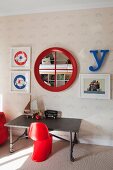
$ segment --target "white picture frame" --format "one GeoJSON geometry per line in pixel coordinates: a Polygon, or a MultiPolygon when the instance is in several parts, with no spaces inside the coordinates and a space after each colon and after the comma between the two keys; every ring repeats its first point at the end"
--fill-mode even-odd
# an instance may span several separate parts
{"type": "Polygon", "coordinates": [[[31,48],[29,47],[14,47],[10,48],[10,59],[11,57],[10,62],[11,70],[30,70],[31,55],[31,48]]]}
{"type": "Polygon", "coordinates": [[[30,71],[11,71],[11,79],[10,77],[11,83],[10,81],[11,86],[10,89],[11,87],[11,92],[22,93],[30,93],[30,71]]]}
{"type": "Polygon", "coordinates": [[[110,74],[80,74],[79,77],[79,83],[80,91],[79,89],[80,97],[81,98],[85,98],[100,99],[110,99],[110,74]]]}

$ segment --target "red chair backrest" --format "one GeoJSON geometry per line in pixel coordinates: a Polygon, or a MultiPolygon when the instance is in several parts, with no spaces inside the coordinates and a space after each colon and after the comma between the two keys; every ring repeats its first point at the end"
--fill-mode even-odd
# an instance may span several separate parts
{"type": "Polygon", "coordinates": [[[6,122],[6,120],[4,112],[0,112],[0,125],[2,125],[3,126],[6,122]]]}
{"type": "Polygon", "coordinates": [[[48,138],[49,138],[49,132],[47,127],[44,123],[40,122],[34,122],[36,123],[31,123],[30,127],[29,128],[29,132],[28,133],[30,138],[36,141],[39,140],[44,140],[48,138]]]}

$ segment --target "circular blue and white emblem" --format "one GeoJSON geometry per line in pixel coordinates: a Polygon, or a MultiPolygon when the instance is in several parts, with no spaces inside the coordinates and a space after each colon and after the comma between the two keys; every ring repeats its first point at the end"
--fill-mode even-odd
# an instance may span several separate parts
{"type": "Polygon", "coordinates": [[[17,75],[14,79],[14,86],[18,89],[24,89],[26,86],[27,82],[26,81],[26,77],[22,75],[17,75]]]}

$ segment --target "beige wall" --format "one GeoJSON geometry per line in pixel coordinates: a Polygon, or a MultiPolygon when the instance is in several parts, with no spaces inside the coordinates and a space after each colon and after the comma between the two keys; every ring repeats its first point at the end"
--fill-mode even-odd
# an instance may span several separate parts
{"type": "MultiPolygon", "coordinates": [[[[62,117],[69,117],[82,118],[83,120],[81,127],[80,134],[80,138],[81,142],[101,144],[109,145],[113,145],[113,99],[109,100],[81,99],[79,97],[79,84],[78,77],[72,86],[68,89],[64,91],[56,93],[47,91],[44,89],[36,82],[33,71],[34,63],[37,57],[44,49],[55,46],[61,47],[66,49],[70,51],[75,57],[78,61],[79,73],[90,73],[88,67],[94,63],[94,59],[88,50],[95,49],[109,49],[111,50],[107,58],[102,67],[97,73],[110,73],[112,78],[112,84],[113,82],[113,15],[113,8],[106,8],[104,9],[97,9],[85,10],[62,12],[46,13],[27,15],[16,16],[2,17],[0,19],[0,60],[0,93],[3,99],[3,109],[7,114],[8,119],[11,119],[22,114],[25,106],[29,100],[29,95],[25,94],[14,94],[10,93],[10,54],[9,56],[10,47],[15,46],[32,46],[31,81],[31,90],[32,98],[38,97],[40,107],[42,110],[44,105],[46,109],[54,109],[62,111],[62,117]]],[[[112,94],[113,84],[111,88],[111,92],[112,94]]]]}

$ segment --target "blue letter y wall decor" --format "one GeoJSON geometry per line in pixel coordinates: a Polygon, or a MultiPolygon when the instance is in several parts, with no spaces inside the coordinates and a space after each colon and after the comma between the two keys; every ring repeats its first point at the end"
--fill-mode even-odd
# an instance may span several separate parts
{"type": "Polygon", "coordinates": [[[96,61],[97,65],[97,67],[91,66],[90,65],[89,70],[94,72],[95,71],[99,70],[102,65],[102,64],[104,60],[107,55],[106,54],[110,51],[108,50],[100,50],[101,55],[101,59],[98,55],[99,50],[98,52],[98,50],[90,50],[90,53],[92,53],[96,61]]]}

